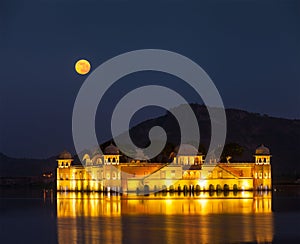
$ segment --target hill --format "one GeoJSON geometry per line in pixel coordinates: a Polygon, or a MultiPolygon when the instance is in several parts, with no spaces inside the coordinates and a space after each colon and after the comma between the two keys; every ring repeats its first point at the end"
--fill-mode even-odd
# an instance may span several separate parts
{"type": "MultiPolygon", "coordinates": [[[[253,161],[253,154],[258,145],[263,144],[271,149],[272,157],[272,162],[274,179],[281,179],[286,177],[293,180],[300,177],[300,163],[297,162],[300,157],[300,152],[299,147],[300,143],[300,120],[295,120],[271,117],[270,116],[257,114],[235,109],[226,109],[227,123],[227,136],[226,143],[235,143],[243,148],[242,153],[233,156],[232,161],[253,161]]],[[[168,112],[163,116],[145,121],[130,129],[130,134],[135,144],[140,147],[144,147],[149,144],[148,135],[149,130],[154,126],[160,126],[164,127],[168,137],[168,144],[162,156],[168,157],[169,153],[174,147],[180,143],[180,132],[178,124],[172,113],[168,112]]],[[[36,159],[21,159],[11,158],[0,153],[0,177],[10,177],[39,176],[44,172],[51,172],[55,173],[56,165],[56,156],[44,160],[36,159]]],[[[210,121],[207,110],[204,105],[190,104],[195,113],[200,127],[201,151],[205,152],[209,146],[211,130],[210,121]]],[[[186,105],[182,105],[173,109],[180,110],[184,113],[186,105]]],[[[162,155],[155,159],[161,161],[162,155]]]]}
{"type": "MultiPolygon", "coordinates": [[[[263,115],[256,113],[252,113],[235,109],[226,109],[227,125],[227,131],[226,144],[231,143],[235,143],[239,145],[244,149],[242,155],[233,156],[232,161],[253,161],[253,157],[256,147],[262,144],[270,148],[272,156],[272,164],[274,177],[299,177],[300,173],[300,163],[297,162],[300,157],[300,152],[299,148],[300,142],[300,120],[295,120],[271,117],[267,115],[263,115]]],[[[132,139],[138,146],[145,146],[149,144],[148,135],[148,130],[154,126],[161,126],[165,128],[168,136],[168,142],[174,145],[180,144],[180,133],[179,126],[172,114],[169,111],[166,115],[146,121],[132,128],[130,132],[132,139]]],[[[200,142],[207,150],[209,146],[211,131],[210,121],[206,107],[202,105],[194,104],[190,104],[197,117],[200,129],[200,142]]],[[[174,109],[184,111],[186,105],[182,105],[174,109]]]]}

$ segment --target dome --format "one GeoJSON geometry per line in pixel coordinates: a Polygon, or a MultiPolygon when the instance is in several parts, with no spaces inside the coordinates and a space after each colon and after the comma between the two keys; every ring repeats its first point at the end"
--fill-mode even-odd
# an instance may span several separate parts
{"type": "Polygon", "coordinates": [[[60,156],[59,154],[58,159],[72,159],[72,157],[71,153],[67,152],[69,151],[64,150],[61,154],[60,152],[60,156]]]}
{"type": "Polygon", "coordinates": [[[256,149],[255,154],[258,155],[270,155],[270,151],[269,148],[265,147],[262,143],[262,145],[256,149]]]}
{"type": "Polygon", "coordinates": [[[104,153],[108,155],[118,155],[119,153],[119,149],[115,146],[112,144],[111,144],[104,149],[104,153]]]}
{"type": "Polygon", "coordinates": [[[189,144],[184,144],[177,146],[174,150],[175,154],[178,155],[198,155],[199,153],[197,149],[193,146],[189,144]],[[180,152],[177,151],[180,150],[180,152]]]}

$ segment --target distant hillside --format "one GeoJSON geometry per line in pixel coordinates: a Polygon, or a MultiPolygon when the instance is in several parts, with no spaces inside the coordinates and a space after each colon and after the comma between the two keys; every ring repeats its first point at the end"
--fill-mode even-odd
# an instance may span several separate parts
{"type": "Polygon", "coordinates": [[[54,173],[57,165],[56,161],[56,157],[57,156],[42,160],[40,159],[17,158],[11,158],[1,153],[0,154],[0,177],[25,177],[40,176],[45,172],[52,172],[54,173]]]}
{"type": "MultiPolygon", "coordinates": [[[[300,177],[300,152],[299,147],[300,143],[300,120],[295,120],[276,118],[235,109],[226,109],[228,133],[226,143],[236,143],[243,147],[244,151],[242,155],[233,157],[232,162],[241,160],[246,161],[253,161],[253,154],[258,145],[263,144],[271,149],[272,157],[273,175],[277,178],[281,178],[285,176],[292,178],[300,177]]],[[[0,177],[17,176],[36,176],[48,171],[55,172],[56,166],[56,156],[44,160],[32,159],[20,159],[10,158],[0,153],[0,177]]],[[[148,137],[148,133],[149,129],[156,125],[164,127],[168,137],[169,147],[169,151],[180,142],[180,133],[178,124],[172,114],[168,112],[165,116],[162,116],[155,119],[148,120],[132,128],[130,132],[132,139],[137,146],[144,147],[149,144],[148,137]]],[[[198,120],[200,128],[201,142],[207,150],[210,142],[210,120],[206,109],[204,105],[191,104],[198,120]]],[[[180,110],[184,113],[186,105],[182,105],[174,109],[180,110]]]]}
{"type": "MultiPolygon", "coordinates": [[[[253,161],[253,155],[257,146],[263,144],[271,149],[272,161],[274,176],[281,177],[286,175],[293,176],[300,175],[300,163],[298,162],[300,158],[300,120],[295,120],[271,117],[267,116],[235,109],[226,109],[227,123],[227,136],[226,143],[236,143],[243,147],[244,151],[242,155],[238,157],[233,157],[232,161],[253,161]]],[[[164,116],[146,121],[132,128],[130,132],[132,139],[138,146],[145,146],[149,144],[148,137],[148,130],[154,126],[161,126],[165,128],[168,136],[168,141],[174,145],[180,144],[180,132],[178,124],[172,114],[169,112],[164,116]]],[[[204,145],[207,150],[209,147],[211,130],[210,121],[206,107],[202,105],[192,104],[192,107],[197,117],[200,128],[200,143],[204,145]]],[[[174,109],[184,111],[186,105],[182,105],[174,109]]]]}

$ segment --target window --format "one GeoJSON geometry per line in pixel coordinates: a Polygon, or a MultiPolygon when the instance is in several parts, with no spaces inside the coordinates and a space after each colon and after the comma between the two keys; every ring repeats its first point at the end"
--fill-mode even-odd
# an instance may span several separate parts
{"type": "Polygon", "coordinates": [[[161,179],[165,179],[166,176],[165,171],[161,171],[161,179]]]}
{"type": "Polygon", "coordinates": [[[175,172],[177,171],[173,170],[171,172],[171,177],[175,177],[175,172]]]}

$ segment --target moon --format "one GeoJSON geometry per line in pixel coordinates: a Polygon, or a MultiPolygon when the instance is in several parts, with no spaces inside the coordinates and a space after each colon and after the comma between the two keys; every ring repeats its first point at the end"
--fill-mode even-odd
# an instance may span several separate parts
{"type": "Polygon", "coordinates": [[[82,60],[78,60],[75,65],[75,69],[78,74],[84,75],[88,73],[89,73],[91,66],[89,62],[90,61],[88,61],[84,59],[80,59],[82,60]]]}

